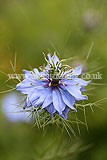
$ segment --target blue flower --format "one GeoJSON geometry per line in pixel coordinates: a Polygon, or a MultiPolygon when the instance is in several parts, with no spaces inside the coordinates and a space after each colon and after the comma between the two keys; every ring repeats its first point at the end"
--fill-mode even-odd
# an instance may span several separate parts
{"type": "Polygon", "coordinates": [[[26,103],[25,107],[29,107],[33,106],[35,108],[45,109],[52,115],[54,115],[54,113],[57,113],[66,119],[68,113],[70,109],[77,111],[75,107],[74,107],[76,99],[77,100],[81,100],[88,99],[88,97],[87,96],[82,94],[82,91],[84,91],[84,87],[87,86],[90,81],[86,81],[78,77],[82,72],[82,66],[79,66],[75,68],[71,68],[70,66],[66,65],[62,65],[63,61],[63,60],[60,61],[56,55],[55,53],[53,57],[52,58],[50,54],[48,54],[48,60],[44,54],[44,56],[47,63],[47,65],[43,67],[40,67],[41,71],[39,72],[37,68],[35,68],[31,71],[23,70],[25,77],[23,81],[21,83],[17,84],[16,89],[17,90],[27,95],[26,99],[26,103]]]}
{"type": "Polygon", "coordinates": [[[30,119],[30,112],[26,111],[28,112],[23,112],[23,107],[20,107],[24,105],[22,104],[24,103],[20,104],[21,101],[22,103],[24,99],[24,95],[22,98],[22,96],[18,96],[16,92],[12,92],[7,94],[6,94],[3,99],[2,102],[2,111],[7,119],[12,122],[24,122],[22,121],[27,122],[31,122],[30,119]],[[18,106],[19,104],[19,108],[18,106]]]}

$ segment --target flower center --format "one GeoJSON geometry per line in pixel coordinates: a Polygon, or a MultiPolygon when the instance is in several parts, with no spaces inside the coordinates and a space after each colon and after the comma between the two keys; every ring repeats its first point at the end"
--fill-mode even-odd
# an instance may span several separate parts
{"type": "Polygon", "coordinates": [[[52,87],[53,86],[57,86],[59,83],[59,79],[53,79],[51,82],[52,87]]]}
{"type": "Polygon", "coordinates": [[[49,86],[58,86],[56,85],[60,84],[60,79],[61,79],[59,75],[59,72],[56,72],[54,68],[53,70],[49,71],[49,80],[48,78],[49,82],[49,86]]]}
{"type": "Polygon", "coordinates": [[[54,79],[49,79],[49,83],[48,86],[58,86],[56,85],[60,84],[60,79],[58,79],[52,78],[54,79]]]}

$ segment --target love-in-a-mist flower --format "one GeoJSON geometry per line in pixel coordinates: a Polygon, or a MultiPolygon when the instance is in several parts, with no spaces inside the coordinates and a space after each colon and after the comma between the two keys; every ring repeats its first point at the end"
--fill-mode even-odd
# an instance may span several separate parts
{"type": "Polygon", "coordinates": [[[47,60],[45,55],[44,55],[47,65],[43,67],[40,67],[41,71],[39,72],[37,68],[35,68],[31,71],[23,70],[25,74],[25,78],[24,79],[21,83],[17,84],[16,89],[27,96],[25,108],[28,107],[38,108],[38,110],[47,110],[53,117],[55,113],[61,115],[65,120],[70,109],[76,111],[77,111],[75,107],[75,100],[79,100],[77,101],[87,99],[87,96],[82,94],[82,90],[83,91],[85,86],[87,86],[90,81],[86,81],[78,77],[82,72],[82,66],[79,66],[75,68],[71,68],[70,66],[66,65],[62,65],[62,64],[64,60],[60,61],[56,55],[55,53],[51,58],[51,55],[49,54],[47,55],[48,59],[47,60]]]}

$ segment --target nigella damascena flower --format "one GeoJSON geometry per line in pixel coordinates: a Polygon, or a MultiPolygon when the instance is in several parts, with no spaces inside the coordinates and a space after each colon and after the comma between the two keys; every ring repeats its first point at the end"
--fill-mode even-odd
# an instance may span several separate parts
{"type": "Polygon", "coordinates": [[[47,65],[43,67],[40,67],[41,71],[39,72],[37,68],[35,68],[31,71],[23,70],[25,77],[23,81],[21,83],[17,84],[16,89],[21,92],[27,95],[25,108],[33,106],[34,108],[38,108],[38,110],[42,110],[44,109],[48,111],[52,116],[56,113],[57,113],[66,119],[68,113],[70,109],[76,111],[77,111],[75,107],[74,107],[76,99],[77,101],[87,99],[87,96],[82,94],[82,90],[83,91],[85,86],[87,86],[90,81],[86,81],[78,77],[82,72],[82,67],[80,66],[73,68],[67,65],[62,65],[63,61],[63,60],[60,61],[56,55],[55,53],[52,58],[50,54],[49,54],[47,55],[48,59],[47,60],[45,55],[44,55],[47,65]]]}

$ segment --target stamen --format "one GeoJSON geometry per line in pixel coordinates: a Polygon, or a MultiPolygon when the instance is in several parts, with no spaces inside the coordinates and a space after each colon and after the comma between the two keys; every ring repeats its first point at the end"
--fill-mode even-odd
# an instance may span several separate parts
{"type": "Polygon", "coordinates": [[[31,86],[35,86],[31,83],[30,84],[31,86]]]}
{"type": "Polygon", "coordinates": [[[59,81],[59,84],[61,84],[61,81],[59,81]]]}
{"type": "Polygon", "coordinates": [[[49,84],[49,88],[51,85],[51,81],[49,84]]]}
{"type": "Polygon", "coordinates": [[[51,63],[47,60],[45,53],[43,51],[44,58],[47,63],[52,67],[53,67],[51,63]]]}
{"type": "Polygon", "coordinates": [[[65,85],[62,81],[62,83],[65,88],[65,85]]]}

